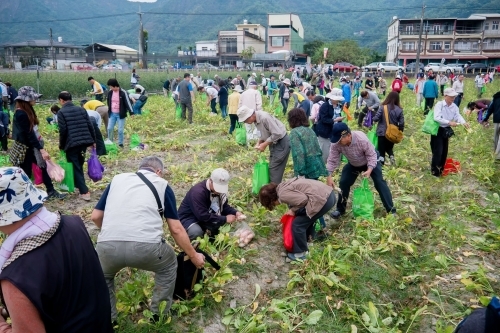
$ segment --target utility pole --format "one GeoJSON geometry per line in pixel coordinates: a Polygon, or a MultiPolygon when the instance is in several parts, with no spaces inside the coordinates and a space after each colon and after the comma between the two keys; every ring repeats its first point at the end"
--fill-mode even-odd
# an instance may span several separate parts
{"type": "Polygon", "coordinates": [[[56,69],[55,54],[53,44],[53,37],[52,30],[50,27],[50,37],[51,53],[51,57],[53,62],[53,66],[55,70],[56,69]]]}
{"type": "Polygon", "coordinates": [[[420,71],[420,65],[419,67],[420,61],[421,45],[423,29],[423,22],[425,10],[426,7],[423,1],[422,6],[422,11],[420,25],[419,36],[417,48],[416,62],[415,64],[416,72],[416,76],[417,78],[420,71]]]}
{"type": "Polygon", "coordinates": [[[141,66],[142,69],[144,65],[143,59],[144,55],[144,46],[143,44],[144,40],[144,36],[142,18],[142,14],[140,4],[139,7],[139,11],[138,13],[140,21],[139,34],[139,60],[138,58],[139,63],[141,66]]]}
{"type": "Polygon", "coordinates": [[[93,60],[93,65],[97,64],[96,63],[95,54],[95,45],[92,37],[92,44],[93,60]]]}

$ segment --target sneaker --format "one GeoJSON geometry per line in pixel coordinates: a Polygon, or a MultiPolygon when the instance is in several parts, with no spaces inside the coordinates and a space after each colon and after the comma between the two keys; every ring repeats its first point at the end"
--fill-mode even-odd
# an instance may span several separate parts
{"type": "Polygon", "coordinates": [[[209,115],[212,116],[217,116],[217,113],[210,112],[209,115]]]}
{"type": "Polygon", "coordinates": [[[79,198],[84,200],[86,201],[90,201],[91,199],[90,192],[89,192],[85,194],[81,194],[80,193],[79,198]]]}
{"type": "Polygon", "coordinates": [[[48,193],[47,200],[58,199],[62,200],[63,199],[67,196],[67,194],[63,194],[58,192],[59,191],[53,190],[52,191],[48,193]]]}
{"type": "Polygon", "coordinates": [[[305,252],[296,254],[292,253],[288,253],[287,256],[286,261],[289,262],[296,261],[300,260],[303,261],[307,259],[306,256],[307,253],[303,253],[305,252]]]}
{"type": "Polygon", "coordinates": [[[331,213],[330,212],[330,217],[334,219],[338,219],[343,215],[345,214],[340,212],[341,211],[337,211],[339,210],[335,211],[331,213]]]}
{"type": "Polygon", "coordinates": [[[395,166],[396,165],[394,156],[392,155],[389,157],[390,159],[391,166],[395,166]]]}
{"type": "Polygon", "coordinates": [[[104,142],[105,145],[113,144],[113,143],[108,137],[104,142]]]}
{"type": "Polygon", "coordinates": [[[124,145],[123,144],[119,144],[120,149],[121,148],[124,148],[124,145]]]}

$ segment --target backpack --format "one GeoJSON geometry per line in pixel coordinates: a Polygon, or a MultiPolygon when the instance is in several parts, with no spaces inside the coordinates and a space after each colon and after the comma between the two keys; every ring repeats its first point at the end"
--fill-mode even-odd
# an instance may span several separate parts
{"type": "Polygon", "coordinates": [[[394,82],[394,89],[397,90],[401,89],[401,85],[399,80],[398,80],[394,82]]]}
{"type": "MultiPolygon", "coordinates": [[[[177,270],[177,275],[175,285],[174,294],[173,296],[174,300],[186,300],[190,299],[195,296],[194,286],[202,281],[203,277],[202,273],[204,269],[199,269],[192,263],[184,251],[177,255],[177,261],[178,265],[177,270]]],[[[220,270],[220,266],[206,253],[200,249],[196,249],[197,252],[203,254],[207,262],[211,264],[216,270],[220,270]]]]}
{"type": "Polygon", "coordinates": [[[388,113],[388,109],[387,105],[384,105],[384,112],[386,123],[386,131],[385,135],[386,139],[393,143],[400,143],[403,139],[403,134],[404,133],[399,130],[398,126],[391,124],[389,118],[388,113]]]}
{"type": "Polygon", "coordinates": [[[108,90],[107,86],[103,84],[99,83],[100,84],[103,91],[104,92],[108,90]]]}

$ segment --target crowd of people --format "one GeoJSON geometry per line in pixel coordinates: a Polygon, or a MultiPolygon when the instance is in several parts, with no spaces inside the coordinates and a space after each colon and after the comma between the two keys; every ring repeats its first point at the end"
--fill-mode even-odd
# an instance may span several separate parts
{"type": "MultiPolygon", "coordinates": [[[[174,240],[197,268],[203,268],[206,259],[191,243],[206,235],[213,240],[223,225],[246,219],[243,213],[230,205],[228,196],[230,175],[227,170],[219,168],[212,171],[209,177],[191,187],[177,209],[175,194],[165,176],[165,166],[157,156],[148,156],[141,161],[136,172],[116,174],[102,193],[90,217],[100,230],[95,251],[81,218],[51,212],[44,208],[44,200],[65,199],[68,195],[57,192],[45,164],[51,159],[38,128],[39,120],[33,107],[40,96],[32,87],[25,86],[16,91],[0,82],[1,89],[7,93],[3,108],[14,110],[10,135],[10,119],[0,119],[1,148],[7,152],[7,139],[11,134],[13,142],[9,152],[11,166],[0,168],[0,188],[5,197],[0,203],[0,230],[8,235],[1,248],[0,277],[4,303],[9,311],[12,328],[18,331],[42,331],[41,327],[54,332],[110,332],[117,319],[115,276],[124,266],[155,272],[155,285],[150,309],[158,321],[160,301],[167,301],[167,312],[172,304],[178,260],[173,248],[164,238],[163,225],[164,219],[174,240]],[[41,169],[46,192],[34,187],[29,179],[34,163],[41,169]],[[28,283],[25,276],[41,276],[37,283],[28,283]],[[42,291],[49,290],[48,297],[42,297],[42,291]],[[57,274],[61,268],[66,274],[57,274]]],[[[391,191],[383,176],[383,167],[396,165],[394,147],[396,143],[387,133],[391,130],[403,133],[406,124],[400,96],[405,88],[413,92],[424,116],[432,110],[434,119],[439,125],[438,132],[430,137],[432,176],[442,176],[453,126],[470,126],[464,119],[477,112],[479,122],[486,124],[492,115],[495,128],[495,157],[500,161],[500,92],[495,93],[492,100],[481,99],[468,103],[463,115],[458,108],[464,98],[463,75],[450,78],[443,74],[421,73],[413,85],[405,73],[396,75],[389,89],[386,79],[380,74],[338,78],[338,85],[330,68],[313,67],[311,72],[294,71],[290,77],[251,73],[247,76],[203,78],[202,73],[184,75],[164,82],[163,91],[181,110],[181,119],[192,124],[194,99],[205,93],[210,113],[231,120],[228,131],[231,135],[238,124],[246,126],[247,140],[259,152],[269,151],[269,183],[259,188],[258,199],[265,208],[271,210],[282,203],[288,207],[287,215],[292,216],[293,249],[285,254],[288,261],[307,260],[309,241],[326,236],[327,228],[324,215],[339,219],[346,214],[351,188],[359,176],[372,179],[387,214],[397,214],[391,191]],[[290,153],[292,157],[294,178],[284,179],[290,153]],[[377,147],[362,129],[376,127],[377,147]],[[343,160],[338,187],[333,182],[333,174],[340,169],[343,160]],[[351,128],[346,120],[351,119],[350,108],[355,112],[351,128]],[[285,115],[288,127],[279,119],[278,115],[285,115]],[[444,99],[435,104],[440,93],[444,99]]],[[[71,93],[63,90],[58,97],[59,105],[53,105],[47,121],[58,126],[59,148],[73,165],[75,186],[82,200],[91,201],[91,195],[85,181],[83,167],[86,150],[97,149],[99,155],[106,154],[104,142],[114,142],[114,129],[118,123],[118,145],[123,148],[125,120],[130,115],[140,115],[147,98],[144,87],[139,84],[140,77],[133,71],[131,78],[132,91],[124,90],[116,79],[109,79],[105,86],[89,76],[92,100],[84,99],[74,105],[71,93]]],[[[480,98],[493,76],[478,75],[474,81],[480,98]]],[[[0,329],[8,329],[8,324],[0,318],[0,329]]]]}

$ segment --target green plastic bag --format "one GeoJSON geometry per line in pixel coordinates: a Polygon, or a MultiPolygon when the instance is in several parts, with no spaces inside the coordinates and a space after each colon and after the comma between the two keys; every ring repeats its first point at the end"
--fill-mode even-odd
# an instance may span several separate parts
{"type": "Polygon", "coordinates": [[[148,110],[144,109],[143,111],[142,109],[142,115],[146,116],[150,114],[150,110],[148,110]]]}
{"type": "Polygon", "coordinates": [[[49,130],[55,132],[57,132],[59,130],[58,123],[52,123],[54,124],[49,124],[49,130]]]}
{"type": "Polygon", "coordinates": [[[486,86],[483,85],[481,88],[481,92],[482,94],[486,93],[486,86]]]}
{"type": "Polygon", "coordinates": [[[345,155],[341,154],[341,161],[345,163],[348,163],[348,161],[345,155]]]}
{"type": "Polygon", "coordinates": [[[437,134],[439,127],[439,123],[434,120],[434,111],[432,110],[431,109],[427,115],[422,128],[422,132],[432,135],[437,135],[437,134]]]}
{"type": "Polygon", "coordinates": [[[139,135],[137,133],[133,133],[130,140],[130,149],[133,149],[139,146],[141,142],[139,135]]]}
{"type": "Polygon", "coordinates": [[[176,109],[176,119],[179,120],[182,118],[182,110],[180,106],[179,105],[176,109]]]}
{"type": "Polygon", "coordinates": [[[234,130],[235,134],[236,143],[240,145],[246,145],[247,141],[246,134],[246,128],[242,126],[240,122],[237,122],[235,132],[234,130]]]}
{"type": "Polygon", "coordinates": [[[378,149],[378,136],[376,134],[375,128],[374,128],[368,132],[367,135],[368,138],[370,142],[374,145],[375,149],[378,149]]]}
{"type": "Polygon", "coordinates": [[[116,156],[118,153],[118,148],[116,144],[114,143],[108,143],[110,144],[105,144],[106,151],[108,156],[116,156]]]}
{"type": "Polygon", "coordinates": [[[8,155],[0,155],[0,167],[9,166],[11,166],[10,162],[9,157],[8,155]]]}
{"type": "Polygon", "coordinates": [[[354,188],[352,201],[353,213],[354,217],[361,217],[365,219],[372,219],[374,210],[374,199],[373,194],[369,188],[368,183],[368,178],[364,178],[361,183],[361,186],[355,189],[354,188]]]}
{"type": "Polygon", "coordinates": [[[74,192],[74,176],[73,167],[72,163],[67,161],[66,155],[64,151],[60,151],[60,158],[58,162],[59,165],[64,169],[65,173],[63,181],[58,185],[59,188],[64,191],[70,192],[74,192]]]}
{"type": "Polygon", "coordinates": [[[207,95],[206,94],[202,94],[201,96],[201,100],[204,101],[206,101],[207,97],[207,95]]]}
{"type": "Polygon", "coordinates": [[[269,165],[265,157],[261,154],[258,161],[254,167],[252,181],[252,193],[256,195],[258,194],[262,186],[268,184],[270,181],[269,169],[269,165]]]}
{"type": "Polygon", "coordinates": [[[425,111],[425,99],[423,99],[420,105],[421,109],[425,111]]]}

